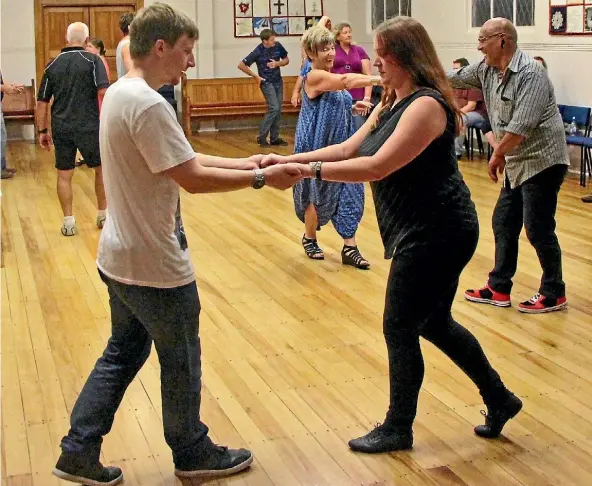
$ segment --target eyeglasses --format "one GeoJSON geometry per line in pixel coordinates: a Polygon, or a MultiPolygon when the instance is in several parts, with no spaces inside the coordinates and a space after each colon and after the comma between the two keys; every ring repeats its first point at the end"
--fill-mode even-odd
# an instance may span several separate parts
{"type": "Polygon", "coordinates": [[[497,32],[499,33],[495,33],[488,36],[482,37],[478,37],[478,39],[477,39],[480,44],[483,44],[484,43],[491,38],[502,35],[504,35],[504,32],[497,32]]]}

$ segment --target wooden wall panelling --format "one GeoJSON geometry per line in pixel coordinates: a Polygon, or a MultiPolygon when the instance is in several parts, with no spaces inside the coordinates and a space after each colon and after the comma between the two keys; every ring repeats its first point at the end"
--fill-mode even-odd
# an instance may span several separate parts
{"type": "Polygon", "coordinates": [[[116,47],[121,37],[118,20],[121,13],[129,11],[136,11],[144,6],[144,0],[35,0],[34,6],[35,18],[35,31],[36,79],[39,84],[46,65],[50,60],[56,56],[65,45],[65,39],[66,29],[69,23],[77,21],[85,22],[89,27],[91,37],[98,37],[104,41],[108,56],[107,59],[111,69],[111,81],[116,80],[115,57],[116,47]]]}
{"type": "Polygon", "coordinates": [[[90,34],[91,38],[98,38],[102,40],[105,46],[106,52],[106,58],[110,68],[111,83],[117,81],[116,62],[116,49],[122,35],[119,26],[119,18],[124,12],[134,12],[134,6],[126,5],[118,5],[116,6],[102,6],[89,8],[90,16],[90,34]]]}

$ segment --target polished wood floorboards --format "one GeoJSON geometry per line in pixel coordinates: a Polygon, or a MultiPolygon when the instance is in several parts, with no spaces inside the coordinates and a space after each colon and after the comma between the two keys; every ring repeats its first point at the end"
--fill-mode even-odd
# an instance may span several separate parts
{"type": "MultiPolygon", "coordinates": [[[[303,229],[293,212],[291,193],[264,189],[212,195],[182,195],[183,215],[202,299],[203,386],[202,419],[210,426],[213,439],[221,443],[252,448],[256,459],[250,472],[212,485],[465,485],[584,486],[592,484],[592,208],[578,199],[588,192],[570,178],[562,189],[557,217],[570,309],[549,315],[525,316],[515,310],[466,303],[461,290],[484,283],[495,251],[489,220],[500,188],[488,180],[484,160],[460,163],[480,213],[481,235],[478,251],[462,276],[453,311],[456,318],[475,334],[508,386],[524,400],[524,411],[508,425],[502,439],[487,441],[473,436],[472,427],[484,420],[479,411],[484,408],[475,387],[444,355],[424,341],[426,373],[420,399],[413,452],[373,456],[350,453],[346,442],[383,420],[388,401],[387,359],[381,329],[381,314],[389,261],[385,261],[370,197],[358,236],[359,247],[373,265],[369,273],[342,266],[339,255],[342,242],[330,226],[318,234],[327,259],[317,263],[306,258],[299,242],[303,229]]],[[[48,486],[64,484],[49,474],[58,456],[60,438],[67,432],[69,413],[86,378],[110,335],[108,295],[96,272],[95,257],[99,232],[94,226],[95,212],[92,171],[78,168],[74,177],[74,203],[79,235],[67,239],[59,233],[62,218],[55,190],[53,156],[30,143],[9,143],[8,160],[19,169],[15,179],[2,182],[2,358],[2,484],[48,486]]],[[[172,458],[162,434],[159,365],[154,352],[127,392],[110,434],[104,439],[103,460],[123,467],[127,486],[179,485],[173,474],[172,458]]],[[[241,157],[259,151],[253,130],[194,136],[193,141],[198,151],[241,157]]],[[[541,273],[535,253],[523,235],[513,297],[514,304],[535,294],[541,273]]]]}

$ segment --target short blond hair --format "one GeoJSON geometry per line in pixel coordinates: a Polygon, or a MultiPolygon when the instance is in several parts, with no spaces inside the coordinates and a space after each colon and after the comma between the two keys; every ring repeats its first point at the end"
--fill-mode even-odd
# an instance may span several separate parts
{"type": "Polygon", "coordinates": [[[335,44],[335,36],[331,31],[324,27],[320,26],[316,26],[309,29],[303,36],[301,43],[304,50],[309,57],[312,54],[317,55],[318,51],[326,46],[335,44]]]}
{"type": "Polygon", "coordinates": [[[164,3],[156,2],[138,12],[129,27],[130,39],[130,54],[133,59],[138,59],[148,55],[156,42],[163,39],[169,46],[174,46],[179,39],[184,35],[191,39],[198,39],[199,35],[197,25],[185,14],[164,3]]]}
{"type": "Polygon", "coordinates": [[[339,43],[338,38],[341,32],[344,28],[349,28],[351,31],[351,25],[347,22],[342,22],[338,24],[333,28],[333,32],[335,37],[336,42],[339,43]]]}

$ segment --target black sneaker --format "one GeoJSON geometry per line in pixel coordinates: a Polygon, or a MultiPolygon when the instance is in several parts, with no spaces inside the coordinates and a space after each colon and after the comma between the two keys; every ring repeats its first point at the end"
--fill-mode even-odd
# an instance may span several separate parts
{"type": "Polygon", "coordinates": [[[87,486],[113,486],[118,484],[123,481],[123,474],[121,469],[117,467],[105,467],[99,462],[89,464],[85,458],[78,455],[62,453],[55,467],[52,472],[58,478],[87,486]]]}
{"type": "Polygon", "coordinates": [[[270,141],[270,145],[275,146],[288,146],[289,144],[288,142],[280,138],[277,138],[277,139],[270,141]]]}
{"type": "Polygon", "coordinates": [[[251,452],[245,449],[229,449],[225,447],[212,444],[212,447],[207,449],[207,453],[203,454],[190,460],[176,465],[175,475],[181,478],[201,478],[205,477],[212,478],[227,476],[238,473],[249,467],[253,460],[253,456],[251,452]]]}
{"type": "Polygon", "coordinates": [[[383,425],[378,425],[369,433],[359,438],[350,440],[348,444],[352,451],[368,453],[380,453],[411,449],[413,444],[413,434],[411,428],[388,428],[383,425]]]}
{"type": "Polygon", "coordinates": [[[521,400],[512,393],[510,393],[508,397],[502,405],[498,407],[488,407],[488,413],[486,414],[484,410],[480,412],[486,417],[486,421],[485,425],[479,425],[474,428],[475,435],[485,438],[495,438],[499,436],[505,424],[519,413],[523,405],[521,400]]]}
{"type": "Polygon", "coordinates": [[[267,147],[271,145],[266,141],[268,140],[258,137],[257,138],[257,143],[260,145],[258,146],[267,147]]]}

